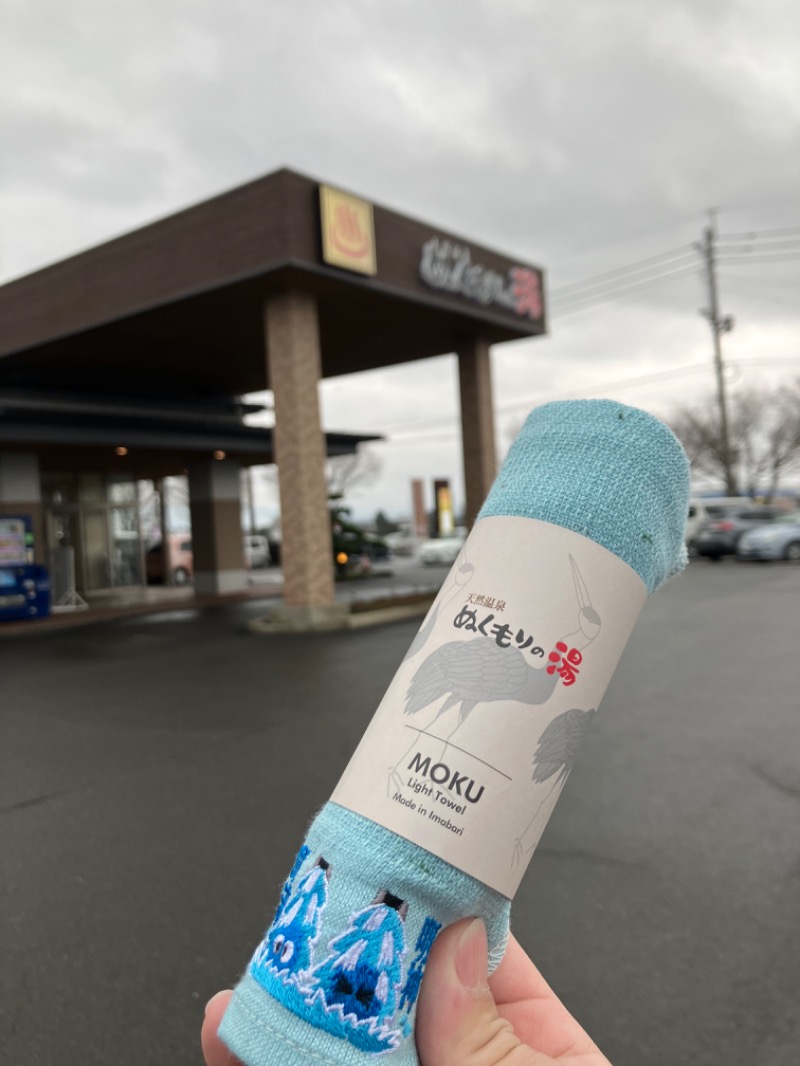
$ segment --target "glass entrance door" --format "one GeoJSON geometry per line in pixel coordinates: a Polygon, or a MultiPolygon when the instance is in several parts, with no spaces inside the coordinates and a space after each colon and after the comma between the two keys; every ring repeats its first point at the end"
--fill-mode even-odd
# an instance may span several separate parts
{"type": "Polygon", "coordinates": [[[89,592],[112,587],[112,568],[111,564],[108,523],[108,513],[105,509],[91,510],[84,508],[82,512],[84,570],[85,589],[89,592]]]}
{"type": "Polygon", "coordinates": [[[111,587],[126,587],[144,584],[143,562],[139,526],[138,509],[133,506],[115,506],[109,511],[111,546],[111,587]]]}
{"type": "Polygon", "coordinates": [[[79,592],[90,592],[144,585],[144,564],[136,482],[130,479],[105,478],[101,475],[80,474],[76,475],[47,475],[48,523],[48,544],[51,549],[69,548],[74,550],[75,587],[79,592]]]}
{"type": "Polygon", "coordinates": [[[79,515],[76,509],[52,511],[47,512],[47,541],[49,549],[48,562],[51,572],[53,602],[57,603],[64,594],[85,588],[83,557],[80,547],[81,543],[79,515]]]}

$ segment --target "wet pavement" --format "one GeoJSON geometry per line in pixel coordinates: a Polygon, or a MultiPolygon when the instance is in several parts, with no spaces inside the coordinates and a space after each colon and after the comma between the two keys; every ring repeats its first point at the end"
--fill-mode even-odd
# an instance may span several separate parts
{"type": "MultiPolygon", "coordinates": [[[[197,1037],[204,1002],[214,991],[233,981],[259,939],[309,817],[327,798],[418,626],[415,621],[334,634],[260,636],[247,631],[246,620],[264,614],[264,603],[244,602],[213,607],[176,606],[172,610],[0,641],[0,950],[0,1060],[10,1066],[179,1066],[201,1063],[197,1037]]],[[[800,701],[797,652],[800,626],[800,567],[693,563],[689,573],[649,601],[514,905],[514,929],[546,975],[615,1065],[796,1066],[800,1059],[800,701]]]]}

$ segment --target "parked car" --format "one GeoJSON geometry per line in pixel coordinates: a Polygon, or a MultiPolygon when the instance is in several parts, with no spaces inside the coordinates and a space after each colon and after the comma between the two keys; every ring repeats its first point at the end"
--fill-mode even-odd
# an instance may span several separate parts
{"type": "Polygon", "coordinates": [[[354,558],[365,556],[372,562],[381,562],[388,561],[393,554],[383,539],[376,535],[365,532],[354,526],[343,526],[337,523],[332,528],[332,542],[334,557],[338,557],[343,552],[354,558]]]}
{"type": "Polygon", "coordinates": [[[281,566],[281,560],[282,527],[279,517],[273,523],[267,531],[267,538],[270,561],[273,566],[281,566]]]}
{"type": "Polygon", "coordinates": [[[443,537],[433,538],[423,542],[419,550],[419,558],[424,565],[452,565],[458,556],[465,541],[466,533],[456,532],[451,535],[443,537]]]}
{"type": "Polygon", "coordinates": [[[167,562],[165,566],[163,541],[154,545],[146,552],[146,575],[148,584],[163,583],[168,579],[171,584],[182,586],[189,583],[193,576],[193,559],[191,538],[185,534],[168,535],[167,541],[168,545],[167,562]]]}
{"type": "MultiPolygon", "coordinates": [[[[392,552],[383,538],[365,531],[356,525],[342,520],[337,516],[332,516],[331,529],[331,543],[332,557],[336,565],[338,574],[350,569],[358,559],[366,558],[371,562],[386,562],[392,557],[392,552]],[[341,555],[346,555],[347,559],[342,563],[341,555]]],[[[280,521],[276,521],[270,529],[268,536],[268,550],[271,562],[275,565],[281,565],[282,534],[280,521]]]]}
{"type": "Polygon", "coordinates": [[[691,497],[689,504],[685,540],[691,554],[693,554],[694,540],[701,526],[714,519],[723,517],[730,512],[754,506],[752,500],[747,497],[691,497]]]}
{"type": "Polygon", "coordinates": [[[737,548],[738,558],[745,560],[785,560],[800,564],[800,512],[795,511],[781,515],[769,524],[744,533],[739,540],[737,548]]]}
{"type": "Polygon", "coordinates": [[[248,568],[258,568],[268,566],[270,561],[270,548],[266,537],[262,535],[252,534],[244,536],[244,547],[245,561],[248,568]]]}
{"type": "Polygon", "coordinates": [[[774,522],[777,517],[785,512],[778,508],[770,506],[752,506],[729,511],[722,517],[712,519],[701,526],[693,542],[693,550],[698,555],[718,562],[724,555],[736,555],[739,539],[749,531],[761,526],[774,522]]]}
{"type": "Polygon", "coordinates": [[[396,555],[401,556],[414,556],[418,543],[418,539],[413,531],[409,529],[402,529],[397,531],[386,534],[383,539],[392,552],[396,555]]]}
{"type": "Polygon", "coordinates": [[[374,534],[366,533],[364,536],[364,549],[371,561],[377,561],[381,562],[388,561],[393,557],[394,553],[390,545],[387,544],[385,538],[374,534]]]}

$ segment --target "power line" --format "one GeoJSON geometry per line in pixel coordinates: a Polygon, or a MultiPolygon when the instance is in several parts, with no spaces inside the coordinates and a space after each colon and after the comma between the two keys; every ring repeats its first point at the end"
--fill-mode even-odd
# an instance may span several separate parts
{"type": "Polygon", "coordinates": [[[800,251],[800,241],[795,242],[771,245],[739,246],[719,247],[720,256],[729,257],[740,257],[748,259],[760,256],[785,255],[797,255],[800,251]]]}
{"type": "Polygon", "coordinates": [[[759,231],[748,231],[737,233],[730,233],[719,235],[719,240],[723,241],[731,239],[748,239],[753,240],[758,239],[763,235],[770,236],[784,234],[800,234],[800,227],[783,227],[785,228],[763,230],[759,231]]]}
{"type": "MultiPolygon", "coordinates": [[[[568,392],[560,392],[548,395],[569,398],[612,389],[617,390],[655,383],[710,370],[707,362],[689,364],[668,370],[622,379],[612,382],[605,381],[600,384],[568,392]]],[[[394,427],[384,427],[385,432],[402,434],[400,438],[393,436],[389,438],[389,442],[402,442],[411,443],[419,439],[430,439],[443,431],[437,427],[451,426],[454,432],[458,430],[459,415],[453,414],[411,423],[403,423],[394,427]],[[433,433],[425,427],[434,427],[433,433]]],[[[780,366],[797,366],[800,361],[800,353],[794,357],[780,357],[756,360],[726,360],[727,368],[743,369],[764,368],[780,366]]],[[[530,396],[497,406],[496,414],[504,414],[522,407],[529,407],[546,402],[540,394],[535,396],[530,396]]]]}
{"type": "MultiPolygon", "coordinates": [[[[683,245],[611,270],[599,273],[582,280],[565,284],[552,289],[549,294],[551,301],[573,301],[598,295],[592,290],[621,288],[630,282],[636,284],[636,276],[651,274],[660,267],[676,268],[697,251],[693,245],[683,245]]],[[[762,240],[773,235],[800,234],[800,227],[786,227],[779,229],[726,234],[716,239],[720,241],[746,241],[750,243],[759,242],[751,249],[742,249],[741,253],[751,260],[769,248],[774,254],[784,250],[788,253],[794,251],[794,246],[800,244],[800,237],[787,240],[762,240]]],[[[728,259],[735,249],[721,246],[720,250],[728,259]]],[[[652,279],[657,280],[660,275],[652,279]]]]}
{"type": "Polygon", "coordinates": [[[694,265],[685,269],[666,273],[654,278],[627,286],[588,296],[582,300],[576,299],[570,303],[562,310],[563,305],[559,304],[551,310],[554,317],[564,317],[587,310],[599,304],[624,298],[633,293],[638,293],[651,286],[664,283],[671,284],[679,280],[693,276],[697,277],[699,265],[694,265]]]}
{"type": "Polygon", "coordinates": [[[729,360],[728,365],[733,367],[740,368],[746,367],[750,368],[782,366],[796,366],[800,365],[800,352],[796,355],[787,357],[782,357],[765,360],[729,360]]]}
{"type": "Polygon", "coordinates": [[[456,412],[451,414],[413,422],[403,423],[393,426],[383,427],[385,432],[391,432],[409,430],[413,430],[419,427],[447,424],[458,419],[459,415],[456,412]]]}
{"type": "MultiPolygon", "coordinates": [[[[697,273],[697,268],[692,267],[681,270],[672,270],[639,280],[621,279],[618,285],[611,282],[603,287],[596,282],[594,289],[561,296],[554,295],[553,313],[555,317],[562,318],[598,305],[616,300],[663,282],[670,283],[697,273]]],[[[800,259],[800,252],[782,254],[777,253],[736,255],[723,254],[717,256],[717,261],[731,264],[769,262],[793,262],[800,259]]],[[[681,266],[678,260],[670,265],[681,266]]]]}
{"type": "Polygon", "coordinates": [[[641,277],[633,276],[628,279],[621,279],[616,282],[608,282],[583,291],[572,294],[558,295],[554,297],[554,302],[559,305],[569,304],[599,298],[611,293],[625,292],[634,289],[640,285],[658,281],[673,276],[679,270],[688,267],[690,262],[694,262],[693,257],[687,256],[682,260],[670,265],[670,269],[656,274],[651,273],[641,277]]]}
{"type": "Polygon", "coordinates": [[[730,252],[735,251],[737,244],[745,254],[752,251],[757,252],[766,249],[766,250],[775,249],[779,250],[800,245],[800,237],[794,237],[792,238],[773,240],[750,240],[730,242],[726,245],[719,245],[721,251],[730,252]]]}
{"type": "Polygon", "coordinates": [[[755,254],[751,255],[732,255],[722,254],[717,257],[719,262],[736,263],[779,262],[792,262],[800,259],[800,249],[791,253],[782,254],[776,253],[766,253],[762,255],[755,254]]]}
{"type": "Polygon", "coordinates": [[[697,270],[697,265],[683,267],[679,270],[664,272],[649,278],[645,278],[638,281],[612,286],[597,292],[558,298],[555,302],[560,306],[567,304],[578,303],[601,299],[608,295],[623,294],[629,291],[634,291],[641,286],[648,285],[661,281],[689,271],[697,270]]]}
{"type": "MultiPolygon", "coordinates": [[[[555,315],[563,318],[627,296],[657,284],[669,284],[697,274],[698,266],[681,268],[682,262],[694,258],[693,249],[708,255],[707,246],[688,245],[676,248],[553,290],[551,296],[557,304],[567,304],[565,310],[555,310],[555,315]]],[[[681,376],[708,369],[704,363],[611,383],[605,382],[602,386],[559,395],[580,395],[605,389],[620,389],[681,376]]],[[[386,428],[387,433],[400,433],[409,444],[415,439],[436,437],[437,433],[426,432],[424,427],[448,425],[454,427],[444,433],[447,438],[457,431],[457,415],[453,415],[386,428]]],[[[715,260],[733,264],[778,261],[789,261],[799,256],[793,254],[761,253],[755,248],[754,253],[738,254],[723,249],[724,254],[716,253],[715,260]]],[[[532,397],[498,408],[498,412],[530,405],[534,402],[541,402],[541,397],[532,397]]],[[[764,360],[756,362],[729,361],[730,366],[768,366],[774,364],[764,360]]],[[[763,233],[800,233],[799,227],[763,231],[763,233]]],[[[721,328],[729,328],[726,320],[719,319],[711,324],[718,334],[721,328]]],[[[725,235],[753,240],[757,234],[725,235]]],[[[706,234],[707,243],[710,231],[712,246],[716,236],[712,227],[706,234]]],[[[773,243],[792,246],[795,241],[773,243]]]]}
{"type": "MultiPolygon", "coordinates": [[[[708,370],[707,364],[692,364],[679,368],[612,382],[604,382],[600,385],[557,394],[565,398],[579,397],[587,393],[614,389],[618,390],[639,385],[645,385],[698,372],[708,370]]],[[[531,403],[532,397],[527,400],[522,399],[498,408],[498,412],[513,410],[522,406],[527,406],[531,403]]]]}
{"type": "Polygon", "coordinates": [[[634,262],[622,267],[595,275],[583,280],[566,284],[551,291],[551,297],[562,294],[569,289],[592,288],[602,284],[604,279],[629,274],[641,273],[653,269],[645,265],[677,258],[685,258],[691,251],[691,246],[687,245],[634,262]]]}

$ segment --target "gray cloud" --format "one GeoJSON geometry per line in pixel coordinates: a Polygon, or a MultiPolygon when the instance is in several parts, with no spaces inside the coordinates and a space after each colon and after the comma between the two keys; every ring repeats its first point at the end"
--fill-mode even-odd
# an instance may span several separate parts
{"type": "MultiPolygon", "coordinates": [[[[800,7],[791,0],[682,0],[659,6],[615,0],[567,3],[543,0],[352,0],[348,3],[181,0],[64,5],[53,0],[27,4],[8,0],[0,46],[0,274],[8,278],[286,164],[350,188],[381,202],[547,267],[552,288],[700,239],[706,207],[721,207],[720,226],[726,231],[800,226],[800,7]]],[[[710,332],[696,311],[706,299],[698,271],[628,295],[627,300],[552,319],[552,337],[503,348],[494,360],[499,405],[518,395],[547,398],[709,359],[710,332]]],[[[732,360],[798,355],[797,263],[773,264],[726,264],[721,273],[722,298],[739,322],[725,344],[732,360]]],[[[390,379],[367,375],[324,386],[329,424],[368,430],[364,413],[389,426],[457,409],[451,360],[398,369],[390,379]]],[[[620,398],[661,408],[690,388],[707,388],[699,371],[672,385],[620,389],[620,398]]]]}

